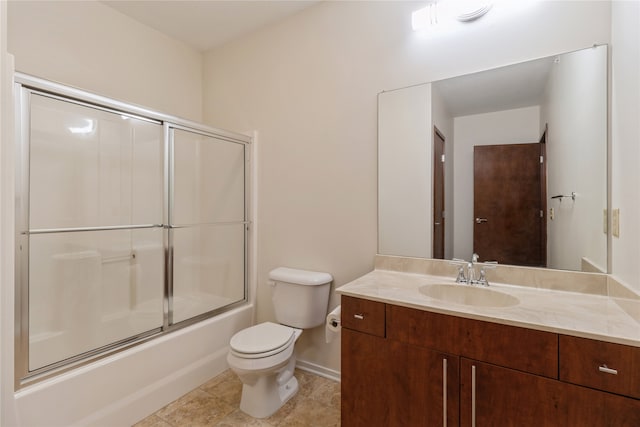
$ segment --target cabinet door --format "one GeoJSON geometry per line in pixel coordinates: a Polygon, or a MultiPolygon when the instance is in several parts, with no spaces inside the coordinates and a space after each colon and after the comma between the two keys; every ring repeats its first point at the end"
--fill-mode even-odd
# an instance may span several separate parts
{"type": "Polygon", "coordinates": [[[342,328],[341,337],[341,425],[352,427],[390,426],[389,409],[389,397],[406,400],[409,396],[399,396],[394,393],[390,393],[393,378],[389,369],[389,358],[390,350],[387,345],[387,340],[383,338],[342,328]]]}
{"type": "Polygon", "coordinates": [[[459,382],[459,358],[424,348],[342,328],[342,426],[458,426],[459,410],[458,388],[459,382]]]}
{"type": "Polygon", "coordinates": [[[463,358],[460,364],[460,416],[461,426],[512,426],[516,427],[560,426],[601,427],[640,426],[640,400],[634,399],[571,384],[463,358]]]}
{"type": "Polygon", "coordinates": [[[459,426],[459,358],[425,348],[388,340],[390,351],[388,368],[392,376],[392,380],[389,384],[387,392],[389,396],[389,418],[391,426],[459,426]]]}
{"type": "Polygon", "coordinates": [[[566,416],[560,405],[562,393],[563,384],[555,380],[462,358],[460,365],[460,422],[460,426],[487,427],[501,426],[526,427],[584,425],[584,424],[568,424],[564,422],[566,416]]]}
{"type": "Polygon", "coordinates": [[[574,425],[584,427],[635,427],[640,426],[640,400],[630,398],[588,388],[564,383],[562,406],[565,410],[567,422],[565,425],[574,425]]]}

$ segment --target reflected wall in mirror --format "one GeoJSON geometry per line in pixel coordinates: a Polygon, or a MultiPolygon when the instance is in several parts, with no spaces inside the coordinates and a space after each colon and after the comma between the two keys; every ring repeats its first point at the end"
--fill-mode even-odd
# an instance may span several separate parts
{"type": "Polygon", "coordinates": [[[469,259],[475,251],[483,261],[574,270],[607,272],[607,46],[594,47],[453,78],[379,93],[378,174],[379,254],[431,258],[442,252],[445,258],[469,259]],[[434,187],[444,186],[444,212],[440,212],[440,203],[434,197],[434,187]],[[444,138],[444,155],[433,154],[444,138]],[[438,162],[444,162],[444,174],[438,173],[438,162]],[[511,157],[526,152],[524,159],[511,157]]]}

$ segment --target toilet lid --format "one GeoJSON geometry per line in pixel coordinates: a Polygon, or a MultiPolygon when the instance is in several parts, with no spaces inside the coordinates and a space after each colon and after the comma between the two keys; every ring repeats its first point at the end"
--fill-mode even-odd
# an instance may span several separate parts
{"type": "Polygon", "coordinates": [[[245,329],[235,334],[231,339],[230,346],[235,352],[247,354],[256,354],[274,351],[288,346],[295,338],[293,328],[269,322],[265,322],[245,329]]]}

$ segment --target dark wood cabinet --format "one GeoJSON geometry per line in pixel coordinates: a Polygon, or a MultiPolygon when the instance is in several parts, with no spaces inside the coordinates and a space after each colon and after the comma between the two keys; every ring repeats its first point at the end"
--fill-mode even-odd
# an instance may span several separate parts
{"type": "Polygon", "coordinates": [[[467,427],[475,425],[479,427],[485,426],[524,427],[555,426],[605,427],[640,426],[640,401],[539,376],[463,358],[461,359],[460,404],[461,409],[460,426],[467,427]]]}
{"type": "Polygon", "coordinates": [[[341,323],[343,328],[349,329],[381,337],[385,337],[386,321],[385,316],[386,304],[379,302],[344,296],[342,299],[341,323]]]}
{"type": "Polygon", "coordinates": [[[395,382],[389,369],[390,349],[384,338],[343,328],[341,334],[341,371],[341,409],[342,425],[356,427],[389,426],[389,397],[396,398],[402,398],[398,395],[390,397],[389,386],[395,382]]]}
{"type": "Polygon", "coordinates": [[[560,335],[560,379],[567,382],[607,391],[640,399],[640,349],[624,345],[604,342],[583,338],[560,335]]]}
{"type": "Polygon", "coordinates": [[[384,304],[347,297],[342,298],[342,348],[341,352],[342,372],[341,378],[342,398],[342,426],[459,426],[459,358],[445,353],[387,338],[384,304]]]}
{"type": "Polygon", "coordinates": [[[357,298],[342,296],[342,425],[346,427],[357,426],[519,426],[578,426],[582,427],[619,426],[640,426],[640,349],[632,347],[436,313],[357,298]],[[344,316],[354,316],[352,321],[344,316]]]}
{"type": "Polygon", "coordinates": [[[389,426],[459,426],[459,408],[459,361],[458,357],[416,346],[389,340],[390,354],[390,363],[387,367],[391,373],[391,382],[387,384],[388,392],[392,403],[389,407],[389,426]]]}
{"type": "Polygon", "coordinates": [[[559,421],[564,415],[563,409],[560,404],[562,384],[558,381],[539,376],[463,358],[461,362],[460,402],[461,408],[460,425],[465,427],[476,426],[532,427],[549,426],[572,426],[559,421]]]}
{"type": "Polygon", "coordinates": [[[630,398],[602,391],[560,382],[563,386],[560,404],[566,415],[561,419],[565,424],[553,424],[556,425],[590,427],[635,427],[640,426],[640,400],[630,398]]]}
{"type": "Polygon", "coordinates": [[[402,397],[388,391],[396,382],[390,368],[392,350],[385,338],[385,303],[343,296],[342,300],[341,363],[342,368],[341,381],[341,402],[342,424],[357,427],[390,425],[390,399],[402,397]]]}
{"type": "Polygon", "coordinates": [[[441,314],[393,305],[387,305],[387,320],[386,333],[389,338],[434,349],[445,352],[554,378],[558,377],[558,335],[552,333],[441,314]]]}

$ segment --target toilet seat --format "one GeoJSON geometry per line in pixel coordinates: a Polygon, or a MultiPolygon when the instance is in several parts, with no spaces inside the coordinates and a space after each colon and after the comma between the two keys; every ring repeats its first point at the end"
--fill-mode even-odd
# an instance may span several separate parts
{"type": "Polygon", "coordinates": [[[281,352],[294,344],[296,337],[294,328],[270,322],[265,322],[237,332],[231,339],[230,344],[231,353],[240,358],[253,359],[268,357],[281,352]]]}

